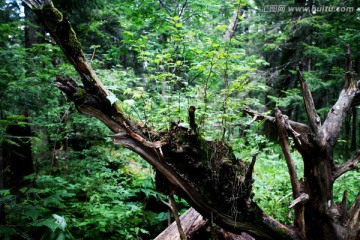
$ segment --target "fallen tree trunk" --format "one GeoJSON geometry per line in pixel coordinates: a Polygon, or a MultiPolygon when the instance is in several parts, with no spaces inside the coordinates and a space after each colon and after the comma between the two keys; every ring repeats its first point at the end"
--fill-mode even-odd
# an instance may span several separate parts
{"type": "MultiPolygon", "coordinates": [[[[191,208],[189,208],[184,214],[180,216],[180,221],[183,229],[186,235],[191,239],[193,238],[191,236],[201,228],[203,228],[207,223],[207,222],[195,209],[191,208]]],[[[156,237],[154,240],[180,240],[180,236],[175,220],[172,224],[156,237]]]]}
{"type": "MultiPolygon", "coordinates": [[[[190,240],[203,239],[209,239],[213,237],[212,234],[216,234],[216,239],[231,240],[253,240],[255,239],[248,234],[242,233],[239,235],[224,231],[223,229],[218,228],[211,232],[211,221],[204,219],[194,208],[189,208],[180,218],[181,224],[183,228],[185,233],[190,240]]],[[[175,222],[174,222],[153,240],[180,240],[180,236],[175,222]]]]}
{"type": "Polygon", "coordinates": [[[70,24],[54,6],[50,0],[24,0],[38,16],[81,77],[83,87],[71,79],[63,76],[57,76],[55,85],[67,95],[81,113],[98,118],[114,132],[114,143],[130,149],[148,161],[157,171],[157,189],[166,194],[177,194],[185,199],[202,215],[227,231],[234,233],[248,232],[257,239],[356,239],[359,228],[360,196],[349,210],[334,203],[332,193],[333,182],[344,173],[356,168],[359,157],[354,157],[342,166],[334,165],[333,150],[338,138],[344,113],[348,110],[357,92],[357,88],[351,68],[350,51],[347,55],[346,83],[338,101],[331,110],[323,125],[316,111],[312,97],[301,71],[298,69],[298,78],[301,84],[309,126],[291,121],[279,111],[276,118],[263,115],[249,109],[245,110],[257,120],[263,119],[281,128],[282,142],[285,155],[290,156],[287,140],[287,134],[293,137],[297,148],[303,157],[305,168],[303,187],[300,186],[289,156],[288,164],[294,191],[293,197],[296,199],[307,194],[306,201],[296,201],[296,226],[287,226],[266,215],[252,199],[252,174],[256,157],[249,166],[234,157],[231,147],[223,142],[206,141],[193,129],[187,129],[174,124],[169,131],[156,133],[146,130],[151,136],[143,134],[143,129],[137,127],[116,102],[112,101],[113,97],[109,93],[85,58],[78,40],[70,24]]]}
{"type": "Polygon", "coordinates": [[[76,82],[69,78],[61,76],[57,76],[55,85],[67,95],[81,113],[98,118],[115,133],[113,137],[115,143],[130,149],[141,156],[153,166],[167,181],[166,188],[186,199],[199,213],[208,218],[212,217],[214,222],[226,229],[237,232],[247,231],[260,238],[271,239],[299,239],[298,233],[293,229],[282,224],[265,214],[252,199],[251,188],[252,180],[244,177],[247,171],[247,166],[235,159],[229,146],[221,142],[207,142],[195,133],[179,126],[174,126],[169,132],[155,133],[149,138],[144,136],[127,115],[122,112],[121,108],[117,103],[110,102],[110,95],[86,59],[82,51],[81,46],[68,20],[63,18],[62,14],[56,9],[50,0],[34,1],[23,1],[33,10],[44,24],[51,35],[59,45],[66,56],[81,76],[83,86],[79,86],[76,82]]]}

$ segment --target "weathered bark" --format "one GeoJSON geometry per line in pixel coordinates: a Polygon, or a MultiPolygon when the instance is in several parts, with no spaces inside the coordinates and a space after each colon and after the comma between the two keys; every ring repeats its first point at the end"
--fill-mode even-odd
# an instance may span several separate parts
{"type": "MultiPolygon", "coordinates": [[[[295,199],[299,199],[301,190],[299,180],[297,176],[296,167],[294,162],[291,156],[290,149],[286,127],[288,125],[287,118],[282,115],[281,111],[277,108],[275,108],[275,114],[276,122],[279,133],[280,139],[280,143],[286,162],[289,172],[292,189],[293,197],[295,199]]],[[[305,234],[304,210],[303,205],[296,204],[294,207],[295,213],[294,222],[294,226],[298,228],[303,237],[305,234]]],[[[292,133],[294,138],[298,141],[297,137],[301,134],[299,134],[294,131],[292,133]]]]}
{"type": "Polygon", "coordinates": [[[344,122],[345,124],[345,135],[344,137],[346,142],[345,143],[343,155],[344,155],[344,159],[348,159],[350,156],[350,139],[351,121],[351,113],[350,111],[346,114],[344,122]]]}
{"type": "MultiPolygon", "coordinates": [[[[190,207],[181,217],[180,215],[180,220],[185,233],[188,236],[192,239],[191,236],[194,232],[198,231],[201,228],[206,225],[206,221],[195,209],[191,208],[190,207]]],[[[176,227],[176,222],[174,222],[154,239],[156,240],[178,240],[181,238],[180,237],[177,226],[176,227]]]]}
{"type": "Polygon", "coordinates": [[[352,151],[356,149],[357,143],[357,135],[356,137],[357,132],[356,128],[357,122],[357,111],[356,107],[352,107],[352,122],[351,139],[351,145],[350,150],[352,150],[352,151]]]}
{"type": "MultiPolygon", "coordinates": [[[[211,222],[209,220],[205,219],[194,209],[190,207],[180,218],[180,220],[187,236],[190,240],[207,239],[212,238],[211,233],[210,226],[211,222]]],[[[242,233],[238,235],[225,231],[222,229],[216,229],[215,233],[217,238],[217,239],[228,240],[253,240],[255,239],[246,233],[242,233]]],[[[156,240],[181,240],[175,222],[174,222],[154,239],[156,240]]]]}
{"type": "MultiPolygon", "coordinates": [[[[108,101],[110,95],[85,58],[75,34],[70,24],[52,4],[50,0],[24,0],[36,13],[81,76],[83,87],[67,77],[57,76],[55,85],[67,95],[81,113],[98,118],[115,133],[113,137],[115,143],[130,149],[141,156],[154,167],[164,180],[160,189],[167,193],[175,193],[183,197],[202,215],[227,230],[235,233],[248,232],[257,239],[354,239],[359,229],[360,196],[347,213],[347,209],[340,210],[345,214],[340,214],[339,206],[333,202],[332,188],[335,177],[353,168],[357,160],[357,156],[346,165],[335,166],[333,159],[333,149],[337,141],[343,118],[351,104],[357,90],[351,70],[350,52],[348,52],[346,83],[337,102],[322,125],[313,103],[312,97],[301,71],[298,69],[298,77],[301,83],[309,126],[289,120],[280,125],[289,133],[294,139],[297,148],[303,157],[304,163],[304,187],[299,189],[296,175],[292,174],[294,189],[303,196],[307,196],[304,201],[300,199],[296,204],[303,204],[304,212],[305,233],[299,228],[286,226],[266,215],[252,199],[252,183],[250,179],[253,166],[248,167],[233,156],[231,148],[222,142],[209,142],[185,128],[174,124],[169,132],[151,133],[151,138],[145,137],[126,114],[122,112],[119,104],[108,101]],[[339,215],[346,216],[340,221],[339,215]]],[[[276,118],[263,115],[246,108],[246,111],[258,119],[264,119],[272,124],[276,124],[276,118]]]]}
{"type": "Polygon", "coordinates": [[[321,133],[320,129],[321,127],[321,121],[319,116],[317,115],[312,95],[309,89],[300,69],[297,69],[298,77],[299,80],[301,84],[301,88],[303,96],[305,108],[306,110],[306,114],[308,118],[308,122],[311,130],[314,135],[315,133],[315,136],[319,136],[321,133]]]}

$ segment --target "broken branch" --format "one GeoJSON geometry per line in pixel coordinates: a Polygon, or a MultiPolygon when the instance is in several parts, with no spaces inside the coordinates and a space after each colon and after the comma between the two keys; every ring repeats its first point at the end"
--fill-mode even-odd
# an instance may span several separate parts
{"type": "Polygon", "coordinates": [[[351,236],[354,238],[349,237],[349,239],[355,239],[355,237],[358,234],[360,226],[360,192],[359,192],[353,204],[348,213],[349,217],[347,222],[346,225],[350,227],[348,228],[351,229],[351,233],[349,233],[349,236],[351,236]]]}
{"type": "Polygon", "coordinates": [[[359,170],[359,168],[357,165],[360,159],[360,150],[358,150],[352,158],[347,161],[343,164],[337,167],[334,173],[333,174],[333,181],[334,181],[339,177],[345,173],[352,170],[359,170]]]}
{"type": "Polygon", "coordinates": [[[174,217],[178,231],[181,240],[187,240],[187,237],[181,225],[181,222],[179,217],[178,212],[176,205],[175,198],[174,200],[173,194],[169,194],[169,200],[170,204],[166,202],[159,197],[160,201],[166,206],[170,209],[174,216],[174,217]]]}
{"type": "Polygon", "coordinates": [[[338,139],[343,119],[352,103],[358,91],[357,86],[355,74],[352,68],[352,64],[350,51],[349,46],[346,51],[345,82],[344,88],[343,88],[337,101],[330,110],[326,119],[323,125],[323,143],[328,144],[332,147],[334,147],[338,139]]]}
{"type": "Polygon", "coordinates": [[[293,194],[294,199],[298,197],[300,190],[300,186],[299,181],[297,176],[296,167],[290,153],[290,149],[288,139],[288,135],[285,126],[285,118],[282,114],[280,110],[277,108],[275,108],[275,116],[280,138],[280,143],[282,150],[284,154],[288,169],[290,176],[290,178],[293,194]]]}
{"type": "MultiPolygon", "coordinates": [[[[280,143],[286,162],[290,176],[290,180],[292,188],[293,196],[294,199],[298,199],[301,191],[300,187],[300,183],[298,178],[295,164],[291,156],[290,152],[290,148],[288,140],[288,135],[286,129],[286,119],[285,117],[278,108],[275,108],[275,116],[279,134],[280,138],[280,143]]],[[[299,228],[300,232],[304,235],[305,231],[304,212],[304,206],[300,206],[295,208],[295,212],[294,225],[299,228]]],[[[296,204],[295,202],[294,208],[296,204]]]]}
{"type": "Polygon", "coordinates": [[[348,216],[348,199],[347,194],[348,196],[348,192],[346,189],[343,194],[343,196],[342,200],[340,204],[341,210],[341,214],[339,219],[344,223],[348,216]]]}
{"type": "Polygon", "coordinates": [[[302,72],[298,66],[297,71],[297,77],[301,84],[301,88],[305,107],[309,125],[312,132],[318,136],[320,134],[321,122],[320,118],[316,112],[314,101],[312,95],[304,78],[302,72]]]}
{"type": "Polygon", "coordinates": [[[309,199],[309,195],[305,193],[301,193],[299,197],[298,197],[294,200],[293,200],[289,206],[290,210],[291,209],[295,207],[300,204],[302,204],[302,205],[306,203],[309,199]]]}
{"type": "Polygon", "coordinates": [[[254,166],[256,162],[257,158],[257,155],[260,153],[257,153],[253,155],[252,160],[245,175],[245,182],[253,183],[253,181],[252,174],[254,170],[254,166]]]}
{"type": "MultiPolygon", "coordinates": [[[[242,110],[245,112],[245,113],[253,117],[253,119],[251,123],[253,123],[253,120],[259,121],[264,120],[272,124],[276,124],[276,120],[275,117],[269,116],[258,112],[248,107],[247,107],[242,110]]],[[[308,134],[303,134],[300,133],[308,133],[308,126],[304,124],[290,120],[287,120],[289,128],[290,126],[289,130],[292,131],[296,132],[296,133],[301,135],[301,137],[304,137],[308,134]]]]}
{"type": "Polygon", "coordinates": [[[170,194],[169,197],[170,202],[171,206],[171,209],[173,213],[175,221],[177,225],[178,230],[180,235],[181,240],[187,240],[187,237],[181,225],[180,219],[178,214],[178,210],[177,209],[175,200],[173,194],[170,194]]]}

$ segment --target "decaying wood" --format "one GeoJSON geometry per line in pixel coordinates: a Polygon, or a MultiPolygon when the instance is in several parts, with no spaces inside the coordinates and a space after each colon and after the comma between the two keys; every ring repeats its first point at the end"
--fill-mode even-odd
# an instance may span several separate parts
{"type": "MultiPolygon", "coordinates": [[[[346,64],[345,84],[337,101],[329,112],[322,126],[319,116],[317,115],[313,99],[302,72],[298,68],[297,73],[298,78],[301,83],[304,103],[308,120],[309,128],[305,127],[301,124],[289,121],[286,131],[294,137],[295,146],[302,156],[304,163],[304,181],[301,195],[292,202],[291,207],[301,205],[304,209],[304,219],[306,224],[304,233],[307,239],[356,239],[360,227],[358,223],[360,211],[359,197],[355,202],[348,213],[346,209],[346,195],[343,202],[338,204],[334,203],[332,190],[334,181],[343,174],[351,170],[357,170],[360,156],[358,151],[350,160],[339,166],[334,165],[333,153],[335,145],[338,139],[343,119],[358,91],[354,73],[351,67],[351,57],[350,50],[347,48],[346,53],[347,57],[346,64]]],[[[278,122],[276,117],[266,116],[249,109],[244,110],[250,115],[274,124],[278,122]]],[[[286,134],[283,130],[280,134],[280,143],[284,143],[286,134]]],[[[289,158],[288,149],[284,149],[285,159],[289,158]]],[[[278,128],[284,128],[278,125],[278,128]]]]}
{"type": "MultiPolygon", "coordinates": [[[[37,15],[81,77],[82,86],[71,79],[63,76],[57,76],[55,85],[67,95],[81,113],[98,118],[115,133],[113,137],[115,143],[130,149],[148,161],[164,179],[163,184],[170,185],[171,190],[188,201],[204,218],[210,218],[219,226],[234,233],[248,232],[257,239],[313,239],[342,240],[355,239],[360,229],[359,223],[360,209],[360,194],[346,215],[341,213],[341,205],[334,204],[333,193],[333,181],[345,172],[357,168],[359,155],[339,167],[334,164],[333,153],[334,147],[338,139],[342,121],[358,91],[351,65],[350,49],[347,49],[345,84],[337,101],[322,124],[316,111],[313,99],[302,72],[298,68],[297,73],[301,86],[309,126],[288,120],[284,122],[280,116],[274,117],[258,113],[250,109],[244,110],[256,120],[265,120],[281,128],[281,142],[288,145],[286,132],[295,138],[295,146],[302,156],[304,163],[304,185],[299,189],[296,176],[292,173],[294,196],[299,197],[300,192],[306,194],[309,199],[293,206],[303,206],[305,229],[300,225],[293,227],[284,225],[265,214],[252,198],[252,183],[249,179],[254,168],[255,160],[249,167],[243,162],[236,159],[230,146],[222,142],[209,142],[185,128],[176,125],[168,132],[151,133],[151,138],[143,133],[122,110],[119,104],[110,102],[110,95],[86,59],[72,26],[53,5],[50,0],[26,0],[25,2],[37,15]]],[[[284,151],[287,155],[290,151],[289,145],[284,151]]]]}
{"type": "Polygon", "coordinates": [[[190,106],[188,110],[189,124],[190,128],[194,130],[196,130],[197,124],[195,122],[195,110],[196,110],[195,106],[190,106]]]}
{"type": "Polygon", "coordinates": [[[360,192],[359,192],[353,204],[348,212],[348,218],[346,222],[346,226],[348,227],[347,232],[348,239],[359,239],[358,236],[360,233],[359,228],[360,230],[360,192]]]}
{"type": "Polygon", "coordinates": [[[311,130],[316,136],[320,135],[321,131],[321,120],[320,118],[316,112],[315,106],[312,95],[305,80],[301,71],[299,67],[297,70],[298,81],[299,80],[301,84],[301,88],[305,107],[309,125],[311,130]]]}
{"type": "Polygon", "coordinates": [[[290,209],[293,208],[298,205],[301,204],[303,205],[304,204],[308,201],[309,197],[309,195],[305,193],[301,193],[295,200],[293,200],[289,206],[290,209]]]}
{"type": "Polygon", "coordinates": [[[281,112],[277,107],[275,110],[275,116],[278,129],[280,138],[280,144],[285,157],[290,177],[291,187],[292,185],[293,198],[295,199],[299,196],[300,190],[300,184],[297,175],[296,167],[294,162],[291,156],[289,143],[288,140],[288,136],[285,125],[286,125],[284,116],[283,116],[281,112]]]}
{"type": "Polygon", "coordinates": [[[357,151],[354,156],[343,164],[336,167],[336,168],[333,174],[333,181],[334,181],[339,177],[345,173],[352,170],[359,170],[359,167],[356,165],[359,163],[360,157],[360,151],[357,151]]]}
{"type": "Polygon", "coordinates": [[[348,196],[348,192],[346,189],[343,194],[343,196],[342,200],[340,204],[341,210],[340,219],[339,217],[340,221],[344,222],[348,217],[348,199],[347,194],[348,196]]]}
{"type": "MultiPolygon", "coordinates": [[[[295,135],[298,139],[299,142],[303,141],[308,142],[308,140],[307,136],[309,132],[309,128],[307,125],[297,122],[288,119],[286,124],[289,126],[287,128],[291,131],[290,134],[295,135]]],[[[249,123],[250,124],[254,121],[260,121],[264,120],[272,124],[276,124],[276,120],[275,117],[269,116],[258,112],[254,110],[249,107],[245,107],[243,111],[247,114],[253,117],[253,121],[252,119],[249,123]]]]}
{"type": "MultiPolygon", "coordinates": [[[[184,214],[180,216],[180,221],[185,233],[189,238],[191,240],[198,240],[199,236],[203,239],[205,239],[204,232],[210,236],[210,221],[204,218],[193,208],[189,208],[184,214]]],[[[175,222],[174,222],[153,240],[180,240],[180,236],[175,222]]],[[[218,238],[218,239],[229,240],[256,240],[248,234],[244,233],[238,234],[238,235],[227,232],[221,229],[217,229],[216,233],[218,238]]]]}
{"type": "Polygon", "coordinates": [[[353,100],[358,90],[356,80],[356,73],[352,70],[352,66],[351,55],[349,47],[348,46],[346,51],[345,82],[344,87],[342,90],[337,101],[330,110],[326,119],[324,122],[322,132],[323,130],[323,141],[331,147],[333,148],[335,145],[339,136],[343,120],[352,103],[353,100]]]}
{"type": "MultiPolygon", "coordinates": [[[[180,216],[180,221],[183,229],[186,235],[190,235],[194,232],[195,232],[206,224],[206,220],[194,209],[193,208],[189,208],[184,214],[180,216]]],[[[176,222],[174,222],[160,234],[154,239],[156,240],[178,240],[181,238],[180,237],[176,222]]]]}
{"type": "Polygon", "coordinates": [[[258,153],[257,153],[253,155],[252,160],[245,175],[245,182],[249,182],[252,183],[254,181],[252,176],[253,174],[254,168],[257,158],[258,153]]]}
{"type": "Polygon", "coordinates": [[[169,197],[170,203],[170,207],[173,213],[175,221],[180,237],[181,240],[186,240],[188,239],[185,233],[181,224],[181,221],[178,214],[178,209],[177,209],[175,200],[173,194],[170,194],[169,197]]]}
{"type": "MultiPolygon", "coordinates": [[[[286,127],[287,123],[286,124],[286,119],[278,108],[275,108],[275,116],[277,127],[279,132],[280,140],[280,145],[282,149],[286,162],[290,178],[292,188],[293,198],[297,200],[300,195],[300,183],[298,178],[295,164],[291,156],[290,149],[286,127]]],[[[305,236],[305,232],[304,209],[304,205],[294,205],[295,209],[294,225],[298,228],[302,235],[305,236]]],[[[294,138],[298,137],[298,135],[294,134],[294,138]]]]}

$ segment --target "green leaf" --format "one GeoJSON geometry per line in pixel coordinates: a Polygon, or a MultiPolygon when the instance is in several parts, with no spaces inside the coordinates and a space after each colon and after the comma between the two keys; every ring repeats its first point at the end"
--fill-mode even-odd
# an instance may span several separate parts
{"type": "Polygon", "coordinates": [[[50,218],[46,219],[40,221],[33,224],[33,226],[42,227],[40,226],[45,226],[49,228],[53,232],[55,232],[56,229],[59,228],[59,224],[54,221],[54,219],[50,218]]]}
{"type": "Polygon", "coordinates": [[[1,189],[0,192],[0,196],[3,197],[9,195],[10,195],[10,190],[8,189],[1,189]]]}
{"type": "Polygon", "coordinates": [[[27,216],[31,217],[32,221],[34,222],[42,216],[47,215],[47,209],[41,208],[42,207],[27,206],[29,207],[24,207],[23,214],[25,216],[27,216]]]}
{"type": "Polygon", "coordinates": [[[62,232],[61,231],[56,239],[57,240],[65,240],[65,234],[62,232]]]}

